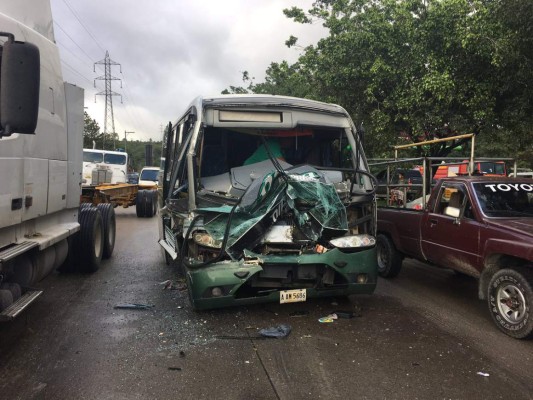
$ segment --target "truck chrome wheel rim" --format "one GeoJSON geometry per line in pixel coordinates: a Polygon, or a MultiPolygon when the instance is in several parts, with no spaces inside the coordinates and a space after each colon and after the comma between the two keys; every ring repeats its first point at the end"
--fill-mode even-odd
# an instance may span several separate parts
{"type": "Polygon", "coordinates": [[[512,284],[508,284],[499,288],[497,294],[497,304],[499,313],[509,322],[515,324],[521,322],[525,315],[526,309],[526,302],[525,297],[521,290],[516,286],[512,284]]]}

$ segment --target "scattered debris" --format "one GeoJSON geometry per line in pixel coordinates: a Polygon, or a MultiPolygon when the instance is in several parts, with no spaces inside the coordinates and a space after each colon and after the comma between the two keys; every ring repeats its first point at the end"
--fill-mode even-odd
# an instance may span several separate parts
{"type": "Polygon", "coordinates": [[[152,305],[143,304],[133,303],[122,303],[124,304],[119,304],[114,306],[115,309],[150,309],[156,306],[152,305]]]}
{"type": "Polygon", "coordinates": [[[168,367],[168,370],[175,371],[180,371],[183,369],[180,367],[168,367]]]}
{"type": "Polygon", "coordinates": [[[309,314],[309,311],[307,310],[299,310],[289,313],[289,316],[292,317],[299,317],[304,316],[309,314]]]}
{"type": "Polygon", "coordinates": [[[319,321],[321,323],[329,323],[333,322],[338,319],[338,316],[334,313],[332,314],[330,314],[324,317],[319,318],[318,322],[319,321]]]}
{"type": "Polygon", "coordinates": [[[180,351],[179,353],[179,357],[182,358],[186,357],[185,356],[185,352],[184,351],[180,351]]]}
{"type": "Polygon", "coordinates": [[[188,287],[187,287],[186,283],[182,282],[174,282],[170,280],[165,281],[158,283],[163,286],[163,290],[178,290],[180,291],[187,290],[188,287]]]}
{"type": "Polygon", "coordinates": [[[259,330],[259,334],[265,337],[269,337],[280,338],[285,337],[289,335],[292,329],[290,325],[284,324],[278,325],[280,326],[267,328],[259,330]]]}
{"type": "Polygon", "coordinates": [[[313,336],[309,335],[303,335],[302,338],[310,338],[313,336]]]}
{"type": "Polygon", "coordinates": [[[489,373],[481,372],[477,372],[478,375],[485,377],[489,377],[490,375],[489,373]]]}
{"type": "Polygon", "coordinates": [[[334,314],[337,315],[338,318],[347,319],[353,318],[355,316],[354,313],[355,312],[347,311],[335,311],[334,314]]]}
{"type": "Polygon", "coordinates": [[[241,336],[223,335],[219,335],[215,336],[216,339],[229,340],[258,340],[267,339],[266,337],[258,336],[241,336]]]}
{"type": "Polygon", "coordinates": [[[171,280],[168,280],[158,283],[163,286],[163,290],[170,289],[172,288],[172,282],[171,280]]]}
{"type": "Polygon", "coordinates": [[[245,362],[246,364],[250,364],[250,361],[246,360],[245,362]]]}

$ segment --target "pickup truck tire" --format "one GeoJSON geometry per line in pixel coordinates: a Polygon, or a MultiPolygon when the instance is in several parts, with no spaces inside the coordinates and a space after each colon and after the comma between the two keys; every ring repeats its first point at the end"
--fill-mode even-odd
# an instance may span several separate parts
{"type": "Polygon", "coordinates": [[[397,251],[394,244],[390,238],[383,234],[378,234],[377,239],[377,250],[378,272],[381,277],[386,278],[392,278],[398,275],[401,269],[403,258],[400,252],[397,251]]]}
{"type": "Polygon", "coordinates": [[[116,234],[116,219],[114,209],[111,203],[102,203],[97,205],[98,211],[99,209],[102,216],[104,231],[104,240],[103,255],[103,259],[107,259],[111,257],[114,249],[116,234]]]}
{"type": "Polygon", "coordinates": [[[522,339],[533,337],[533,272],[521,269],[502,269],[495,273],[489,284],[488,293],[488,303],[492,318],[500,330],[513,338],[522,339]]]}
{"type": "Polygon", "coordinates": [[[95,207],[80,210],[80,230],[79,234],[80,246],[80,251],[81,255],[80,260],[80,272],[91,273],[98,270],[102,259],[104,244],[104,230],[101,212],[95,207]]]}

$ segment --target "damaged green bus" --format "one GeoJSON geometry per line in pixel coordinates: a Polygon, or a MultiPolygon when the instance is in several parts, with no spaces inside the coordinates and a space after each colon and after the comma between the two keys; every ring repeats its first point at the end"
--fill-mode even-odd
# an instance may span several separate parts
{"type": "Polygon", "coordinates": [[[374,291],[377,279],[375,178],[370,174],[359,136],[347,112],[337,105],[290,97],[263,95],[221,95],[196,98],[176,124],[169,123],[165,132],[164,149],[165,163],[162,178],[162,194],[159,217],[159,243],[164,250],[167,262],[175,262],[185,275],[191,304],[195,310],[268,302],[301,302],[314,297],[368,294],[374,291]]]}

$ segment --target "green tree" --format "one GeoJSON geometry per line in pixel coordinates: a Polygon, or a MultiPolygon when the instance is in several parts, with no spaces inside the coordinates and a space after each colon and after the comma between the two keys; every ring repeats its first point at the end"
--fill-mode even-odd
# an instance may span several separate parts
{"type": "MultiPolygon", "coordinates": [[[[266,72],[265,82],[257,83],[246,74],[243,79],[248,86],[240,89],[253,92],[291,95],[338,103],[347,109],[357,123],[364,122],[367,133],[365,143],[368,154],[375,157],[390,156],[391,145],[465,133],[477,133],[478,155],[520,156],[524,162],[531,162],[533,110],[533,92],[530,87],[533,78],[531,22],[533,18],[533,3],[529,0],[395,0],[317,0],[307,12],[295,7],[284,10],[286,16],[300,23],[322,23],[330,33],[315,45],[305,48],[296,63],[290,65],[285,61],[272,63],[266,72]]],[[[440,144],[418,150],[418,154],[445,156],[464,143],[460,140],[447,144],[440,144]]],[[[296,47],[298,39],[292,36],[285,43],[296,47]]]]}
{"type": "Polygon", "coordinates": [[[102,134],[100,132],[100,128],[96,120],[92,119],[86,111],[84,111],[84,122],[83,145],[84,148],[93,148],[93,142],[97,143],[96,144],[96,148],[102,148],[97,146],[101,142],[102,138],[102,134]]]}
{"type": "Polygon", "coordinates": [[[92,119],[86,111],[84,113],[84,148],[93,148],[93,143],[97,149],[114,150],[119,146],[120,141],[119,137],[117,133],[109,133],[105,134],[100,132],[100,128],[96,120],[92,119]]]}

